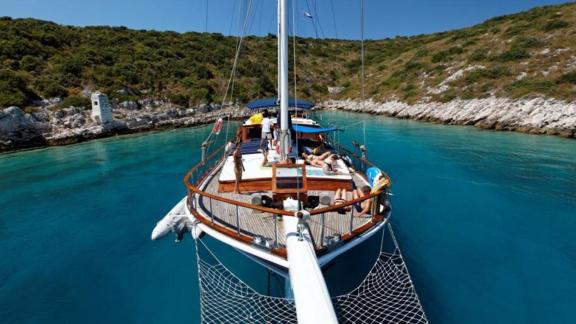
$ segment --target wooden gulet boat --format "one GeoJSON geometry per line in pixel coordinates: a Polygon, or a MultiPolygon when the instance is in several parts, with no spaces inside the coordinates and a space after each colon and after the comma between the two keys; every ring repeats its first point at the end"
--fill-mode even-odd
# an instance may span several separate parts
{"type": "Polygon", "coordinates": [[[368,283],[363,290],[375,289],[369,294],[358,293],[339,297],[331,296],[323,275],[324,268],[340,256],[368,241],[378,233],[383,234],[391,214],[389,197],[390,177],[367,159],[365,147],[358,145],[350,149],[331,139],[329,134],[340,130],[336,128],[324,128],[303,112],[313,107],[313,103],[288,97],[287,0],[278,0],[279,29],[279,98],[263,99],[248,104],[248,108],[258,111],[279,109],[277,118],[271,117],[265,122],[279,125],[278,139],[270,140],[262,134],[263,124],[252,117],[240,125],[234,140],[209,153],[203,151],[202,158],[183,178],[188,193],[155,227],[150,238],[154,240],[174,231],[178,241],[189,231],[200,247],[203,234],[237,250],[263,266],[287,278],[287,293],[284,299],[260,295],[252,290],[221,264],[211,265],[202,261],[197,252],[200,281],[202,320],[206,322],[272,322],[329,323],[344,321],[426,323],[426,319],[397,247],[392,254],[382,254],[374,267],[377,271],[368,275],[366,280],[379,279],[376,283],[368,283]],[[380,266],[394,274],[382,278],[380,266]],[[240,160],[243,168],[239,178],[236,173],[240,160]],[[352,298],[364,298],[355,303],[349,303],[352,298]],[[399,289],[386,286],[400,283],[399,289]],[[392,300],[390,305],[381,302],[388,299],[392,300]]]}

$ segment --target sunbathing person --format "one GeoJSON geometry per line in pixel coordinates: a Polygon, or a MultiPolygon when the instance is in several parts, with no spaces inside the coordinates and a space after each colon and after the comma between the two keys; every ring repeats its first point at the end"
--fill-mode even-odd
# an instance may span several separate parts
{"type": "MultiPolygon", "coordinates": [[[[347,197],[347,190],[345,189],[337,189],[334,196],[334,201],[332,205],[336,206],[339,205],[346,203],[347,197]]],[[[352,209],[351,208],[350,206],[345,206],[347,207],[342,208],[337,211],[338,213],[343,214],[352,209]]]]}
{"type": "Polygon", "coordinates": [[[328,175],[347,174],[338,170],[338,163],[337,163],[340,158],[337,154],[332,154],[322,162],[322,167],[324,174],[328,175]]]}
{"type": "MultiPolygon", "coordinates": [[[[354,203],[353,205],[356,210],[359,214],[355,215],[356,217],[369,216],[370,216],[370,212],[372,201],[372,199],[366,199],[362,201],[354,203]]],[[[353,199],[356,199],[364,197],[369,195],[372,189],[368,186],[364,186],[361,188],[357,189],[353,191],[353,199]]]]}
{"type": "Polygon", "coordinates": [[[326,152],[321,155],[317,156],[318,155],[302,153],[302,157],[304,158],[306,162],[313,166],[322,167],[323,165],[324,160],[325,160],[333,153],[329,152],[326,152]]]}
{"type": "Polygon", "coordinates": [[[285,160],[281,161],[269,161],[268,158],[268,151],[269,150],[265,149],[262,151],[263,155],[263,161],[261,165],[263,167],[271,167],[274,165],[288,165],[295,164],[297,160],[293,157],[289,157],[285,160]]]}

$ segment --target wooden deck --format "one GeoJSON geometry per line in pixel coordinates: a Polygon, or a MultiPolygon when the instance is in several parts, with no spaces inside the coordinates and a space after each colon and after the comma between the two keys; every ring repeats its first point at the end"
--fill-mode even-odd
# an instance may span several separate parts
{"type": "MultiPolygon", "coordinates": [[[[202,196],[199,199],[200,212],[208,218],[213,218],[215,224],[222,225],[233,231],[240,231],[243,235],[254,236],[258,235],[274,241],[277,237],[277,244],[284,247],[285,243],[282,218],[275,220],[273,214],[260,212],[247,208],[224,203],[202,196]]],[[[342,235],[350,232],[352,223],[352,229],[358,228],[370,222],[370,218],[353,217],[349,211],[345,214],[334,212],[326,213],[322,215],[313,215],[308,223],[317,247],[320,248],[322,243],[322,237],[338,234],[342,235]],[[322,216],[324,216],[324,226],[322,226],[322,216]]],[[[217,172],[209,181],[204,191],[212,194],[247,203],[251,203],[252,194],[219,193],[219,185],[218,180],[221,172],[217,172]]],[[[330,196],[333,201],[334,191],[326,191],[310,190],[307,195],[324,196],[330,196]]],[[[360,187],[368,183],[360,176],[354,173],[353,180],[356,187],[360,187]]],[[[271,197],[273,192],[263,191],[258,194],[265,194],[271,197]]],[[[352,199],[350,192],[347,199],[352,199]]],[[[317,208],[326,207],[320,204],[317,208]]]]}

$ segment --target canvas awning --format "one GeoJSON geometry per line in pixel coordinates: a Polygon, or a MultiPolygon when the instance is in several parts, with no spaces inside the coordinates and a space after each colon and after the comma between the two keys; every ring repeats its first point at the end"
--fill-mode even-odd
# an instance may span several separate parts
{"type": "MultiPolygon", "coordinates": [[[[258,109],[271,108],[275,108],[279,107],[279,103],[277,97],[273,97],[269,98],[266,98],[255,100],[251,102],[246,105],[249,109],[258,109]]],[[[289,108],[308,109],[314,108],[315,104],[309,101],[301,99],[297,100],[293,98],[289,98],[288,103],[289,108]]]]}
{"type": "Polygon", "coordinates": [[[315,134],[320,133],[325,133],[330,132],[339,131],[342,129],[334,128],[329,128],[313,127],[294,124],[292,128],[293,128],[294,131],[302,133],[311,133],[315,134]]]}

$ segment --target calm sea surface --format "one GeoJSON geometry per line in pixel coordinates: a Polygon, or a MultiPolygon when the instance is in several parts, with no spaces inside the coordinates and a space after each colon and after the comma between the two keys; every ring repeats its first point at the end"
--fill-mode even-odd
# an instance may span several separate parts
{"type": "MultiPolygon", "coordinates": [[[[393,225],[427,315],[433,323],[576,323],[576,141],[551,137],[482,131],[467,127],[442,126],[349,113],[322,113],[317,116],[326,124],[334,122],[345,127],[339,141],[364,140],[363,121],[370,158],[392,175],[394,199],[393,225]]],[[[194,128],[142,135],[113,138],[76,145],[0,155],[0,323],[192,323],[200,321],[194,244],[188,236],[181,244],[174,244],[171,238],[156,242],[148,240],[153,226],[185,193],[182,176],[199,158],[199,147],[209,128],[194,128]]]]}

